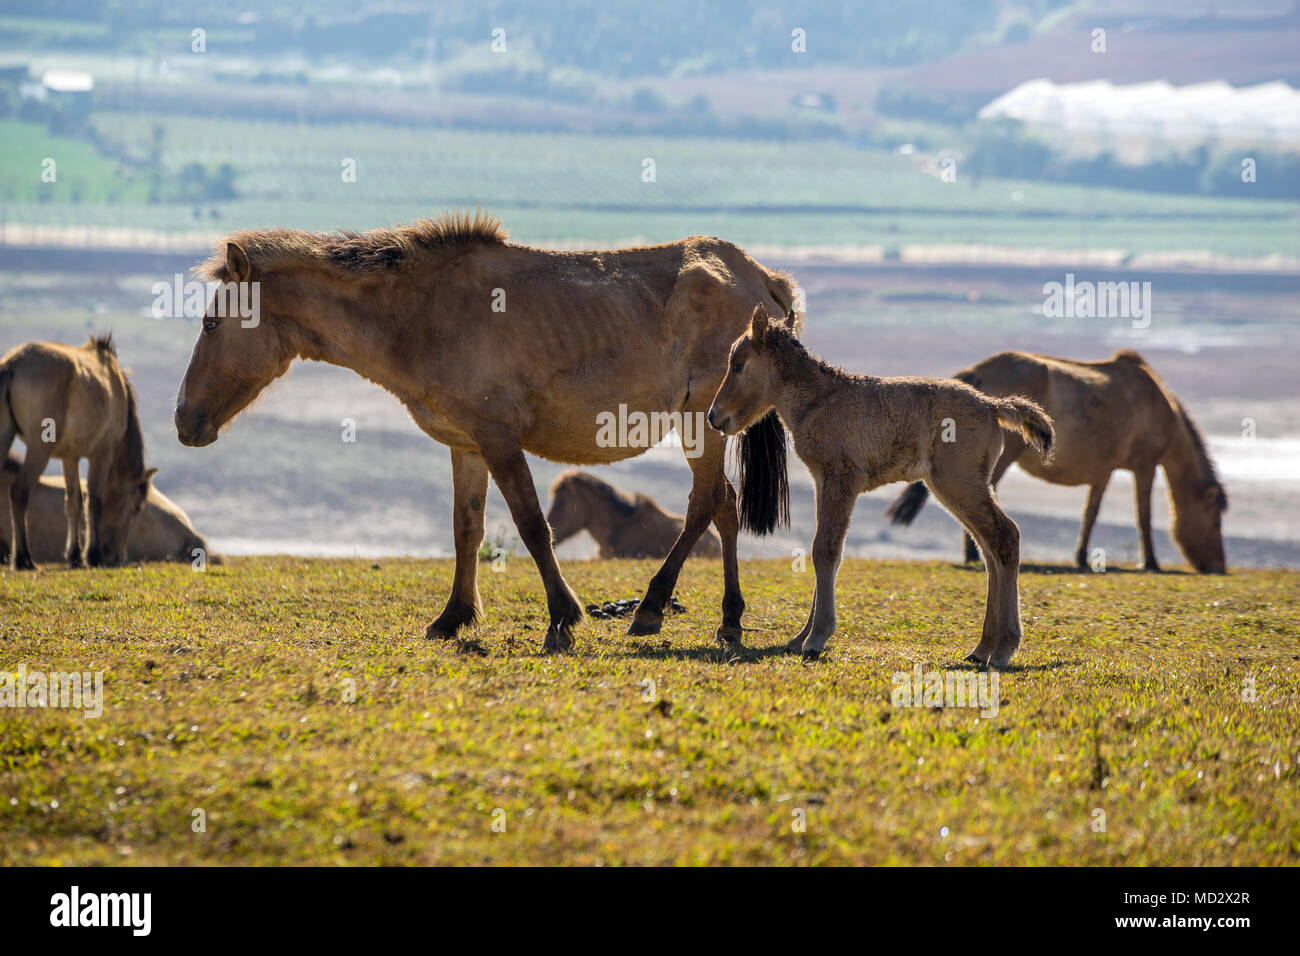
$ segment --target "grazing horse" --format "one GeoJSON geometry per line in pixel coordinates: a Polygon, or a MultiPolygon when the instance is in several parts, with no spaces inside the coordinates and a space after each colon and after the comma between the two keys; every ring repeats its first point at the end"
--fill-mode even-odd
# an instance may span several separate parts
{"type": "MultiPolygon", "coordinates": [[[[1111,473],[1118,468],[1131,471],[1135,476],[1136,508],[1142,544],[1142,570],[1159,571],[1152,538],[1151,495],[1157,465],[1164,468],[1173,512],[1171,535],[1192,567],[1200,573],[1225,573],[1226,563],[1220,519],[1228,501],[1199,431],[1182,405],[1137,352],[1123,349],[1106,361],[1083,362],[1012,351],[997,354],[954,376],[991,396],[1024,396],[1040,404],[1053,416],[1059,435],[1059,451],[1049,463],[1027,453],[1023,442],[1009,438],[991,478],[994,487],[1014,461],[1029,474],[1055,484],[1090,486],[1075,556],[1077,566],[1087,567],[1088,544],[1111,473]]],[[[928,496],[925,485],[910,485],[886,511],[895,524],[910,524],[928,496]]],[[[968,535],[965,539],[966,561],[979,559],[968,535]]]]}
{"type": "MultiPolygon", "coordinates": [[[[131,524],[127,545],[126,561],[162,561],[191,562],[196,558],[195,549],[201,549],[207,563],[221,563],[220,557],[211,553],[204,538],[196,532],[185,512],[151,483],[145,505],[131,524]]],[[[29,547],[33,560],[38,563],[59,561],[65,556],[62,549],[67,530],[67,518],[64,512],[66,492],[64,478],[49,476],[40,479],[30,498],[28,512],[29,547]]],[[[10,453],[0,470],[0,494],[5,495],[21,468],[22,461],[10,453]]],[[[10,523],[7,510],[0,513],[0,554],[7,553],[11,537],[10,523]]]]}
{"type": "Polygon", "coordinates": [[[785,647],[815,661],[836,628],[835,579],[856,497],[885,483],[921,478],[977,540],[987,559],[989,581],[982,637],[967,659],[999,667],[1006,666],[1021,641],[1018,588],[1019,530],[996,501],[988,479],[1009,431],[1049,458],[1054,438],[1051,420],[1037,405],[1024,398],[993,399],[960,382],[921,378],[881,378],[851,375],[811,356],[793,334],[792,320],[776,322],[760,307],[755,310],[749,330],[733,344],[727,373],[708,415],[711,426],[731,435],[775,408],[816,484],[817,526],[812,551],[816,580],[813,606],[803,629],[785,647]]]}
{"type": "Polygon", "coordinates": [[[147,499],[154,469],[145,469],[143,444],[134,391],[118,362],[110,335],[104,335],[79,348],[37,341],[16,347],[0,359],[0,459],[6,459],[14,437],[23,437],[27,454],[9,489],[12,540],[11,565],[18,570],[34,568],[29,544],[27,514],[30,497],[51,457],[60,460],[63,466],[67,528],[64,556],[70,567],[124,564],[131,524],[147,499]],[[89,529],[83,558],[83,498],[78,459],[89,458],[89,529]]]}
{"type": "MultiPolygon", "coordinates": [[[[668,552],[684,526],[685,517],[665,511],[654,499],[641,493],[629,494],[587,472],[570,469],[557,477],[550,488],[551,505],[546,519],[553,532],[553,542],[557,545],[584,530],[589,532],[598,544],[600,558],[656,558],[668,552]]],[[[702,557],[720,557],[722,541],[710,527],[701,536],[690,554],[702,557]]]]}
{"type": "Polygon", "coordinates": [[[641,454],[649,443],[609,438],[601,421],[614,414],[697,416],[700,447],[686,457],[694,478],[684,526],[637,608],[629,634],[656,634],[683,562],[711,520],[722,539],[724,590],[719,640],[739,644],[744,603],[737,574],[736,535],[741,525],[762,534],[783,520],[789,487],[768,463],[783,459],[786,437],[775,416],[759,423],[741,439],[740,499],[723,473],[725,439],[702,425],[709,400],[723,378],[728,345],[744,329],[755,301],[786,311],[795,299],[792,279],[762,267],[736,246],[715,238],[696,237],[658,246],[608,251],[554,252],[510,243],[498,220],[475,211],[388,229],[324,235],[287,230],[237,232],[202,268],[206,278],[219,282],[177,397],[175,421],[181,443],[199,447],[216,441],[220,430],[299,357],[348,367],[396,395],[422,431],[451,449],[454,502],[455,573],[447,606],[425,631],[427,637],[448,639],[481,615],[477,570],[489,474],[495,481],[544,582],[550,619],[543,649],[565,650],[584,609],[561,574],[524,452],[572,464],[604,464],[641,454]],[[225,317],[220,304],[246,288],[258,291],[256,317],[225,317]]]}

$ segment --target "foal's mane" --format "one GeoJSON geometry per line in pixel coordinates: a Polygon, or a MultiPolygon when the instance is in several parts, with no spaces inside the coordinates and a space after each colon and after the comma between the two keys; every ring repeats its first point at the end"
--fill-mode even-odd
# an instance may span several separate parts
{"type": "Polygon", "coordinates": [[[237,232],[218,242],[209,259],[197,269],[202,278],[224,282],[230,279],[227,268],[227,243],[237,243],[247,255],[253,268],[265,271],[306,267],[315,267],[348,274],[375,273],[410,268],[429,263],[446,250],[482,243],[504,244],[509,236],[498,218],[478,208],[445,212],[432,219],[419,219],[412,223],[360,232],[342,229],[332,233],[315,233],[291,229],[245,230],[237,232]]]}

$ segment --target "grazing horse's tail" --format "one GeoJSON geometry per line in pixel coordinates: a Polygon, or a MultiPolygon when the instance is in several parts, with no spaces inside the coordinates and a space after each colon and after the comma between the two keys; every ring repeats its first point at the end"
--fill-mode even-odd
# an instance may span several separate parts
{"type": "MultiPolygon", "coordinates": [[[[742,529],[760,536],[789,525],[789,492],[786,431],[774,408],[741,434],[738,445],[739,520],[742,529]]],[[[779,307],[782,315],[793,316],[793,330],[796,335],[802,330],[803,312],[797,307],[795,282],[789,274],[760,267],[768,291],[779,307]]]]}
{"type": "Polygon", "coordinates": [[[1028,399],[1020,397],[989,398],[995,404],[997,418],[1002,427],[1010,431],[1020,434],[1029,445],[1036,450],[1044,461],[1050,460],[1053,451],[1054,433],[1052,420],[1037,404],[1028,399]]]}
{"type": "Polygon", "coordinates": [[[928,498],[929,492],[924,482],[916,481],[909,485],[891,505],[885,510],[884,515],[890,518],[892,525],[910,525],[928,498]]]}

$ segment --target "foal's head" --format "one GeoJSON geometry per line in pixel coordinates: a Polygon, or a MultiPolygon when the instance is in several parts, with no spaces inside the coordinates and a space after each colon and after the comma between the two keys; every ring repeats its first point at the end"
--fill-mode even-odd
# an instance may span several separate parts
{"type": "Polygon", "coordinates": [[[205,311],[199,336],[177,396],[175,423],[180,441],[188,446],[204,446],[216,441],[220,429],[253,400],[269,384],[286,371],[294,355],[282,330],[256,312],[250,319],[229,306],[241,297],[249,302],[248,285],[256,281],[248,256],[237,242],[227,243],[225,268],[217,268],[213,277],[222,283],[205,311]]]}
{"type": "Polygon", "coordinates": [[[796,319],[792,311],[784,321],[771,319],[764,307],[760,305],[755,308],[748,330],[732,344],[726,375],[708,413],[709,424],[722,433],[730,435],[742,432],[773,407],[776,392],[777,374],[773,351],[781,339],[792,337],[796,319]]]}

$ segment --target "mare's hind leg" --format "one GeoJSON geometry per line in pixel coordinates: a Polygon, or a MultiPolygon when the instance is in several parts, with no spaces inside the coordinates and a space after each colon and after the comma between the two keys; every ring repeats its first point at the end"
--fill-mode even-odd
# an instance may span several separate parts
{"type": "Polygon", "coordinates": [[[455,568],[452,588],[446,607],[435,621],[427,627],[425,637],[432,639],[446,639],[454,637],[459,628],[473,623],[481,614],[481,603],[477,586],[478,551],[484,535],[485,503],[489,477],[487,465],[479,454],[452,449],[451,453],[454,491],[454,510],[455,568]]]}
{"type": "Polygon", "coordinates": [[[65,516],[67,524],[67,533],[65,543],[65,560],[70,568],[84,567],[83,546],[85,519],[83,507],[84,502],[77,458],[63,458],[62,463],[65,486],[65,516]]]}
{"type": "Polygon", "coordinates": [[[26,456],[10,488],[10,509],[12,534],[11,567],[15,570],[33,570],[35,566],[30,553],[27,524],[27,511],[31,494],[47,464],[51,453],[50,446],[42,442],[31,442],[27,448],[26,456]]]}
{"type": "Polygon", "coordinates": [[[984,621],[981,639],[967,659],[997,667],[1006,666],[1018,647],[1021,639],[1018,588],[1019,552],[1019,529],[998,504],[989,486],[977,474],[965,478],[943,475],[932,475],[928,482],[937,499],[954,514],[980,545],[989,577],[984,621]]]}
{"type": "Polygon", "coordinates": [[[745,605],[739,582],[737,547],[739,523],[735,488],[724,477],[725,497],[712,519],[721,540],[724,577],[724,592],[722,604],[722,621],[714,637],[721,643],[735,647],[742,645],[743,633],[741,621],[745,605]]]}
{"type": "Polygon", "coordinates": [[[583,618],[583,610],[575,594],[563,578],[553,551],[550,527],[546,520],[537,497],[535,485],[522,448],[515,439],[493,434],[490,440],[480,443],[481,455],[508,504],[519,535],[533,558],[542,577],[546,592],[550,622],[543,646],[544,651],[564,651],[572,646],[572,628],[583,618]]]}
{"type": "MultiPolygon", "coordinates": [[[[711,428],[700,428],[701,454],[687,459],[693,474],[693,483],[683,528],[665,560],[650,582],[627,631],[628,635],[646,635],[658,633],[662,623],[663,610],[674,589],[682,566],[699,537],[728,500],[726,479],[723,470],[725,438],[711,428]]],[[[740,644],[740,612],[745,606],[739,590],[737,570],[733,592],[729,592],[724,556],[724,620],[717,637],[733,645],[740,644]],[[734,621],[729,624],[727,610],[729,604],[734,614],[734,621]]]]}

